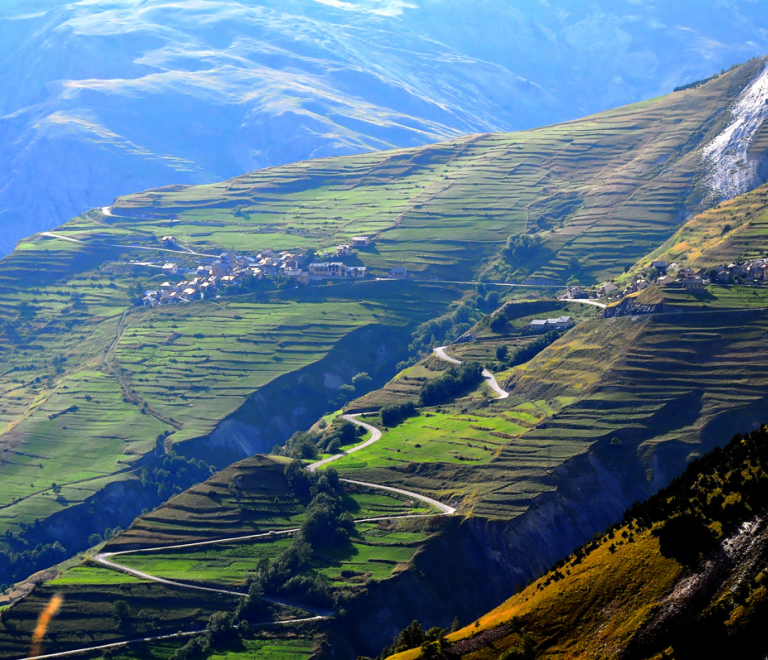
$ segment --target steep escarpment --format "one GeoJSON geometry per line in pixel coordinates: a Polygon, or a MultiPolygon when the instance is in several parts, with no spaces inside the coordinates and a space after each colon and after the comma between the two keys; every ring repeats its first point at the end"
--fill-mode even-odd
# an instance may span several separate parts
{"type": "Polygon", "coordinates": [[[661,447],[655,456],[639,456],[636,448],[610,446],[610,442],[603,442],[591,451],[560,466],[551,476],[553,491],[538,497],[524,514],[510,521],[489,520],[475,517],[443,521],[439,532],[415,558],[411,567],[386,581],[369,585],[367,594],[356,599],[343,620],[346,638],[356,653],[373,657],[414,619],[419,619],[425,629],[435,626],[448,627],[455,617],[464,622],[473,620],[500,603],[513,592],[533,580],[554,563],[588,541],[595,533],[619,519],[628,506],[651,495],[685,469],[690,448],[682,444],[661,447]]]}

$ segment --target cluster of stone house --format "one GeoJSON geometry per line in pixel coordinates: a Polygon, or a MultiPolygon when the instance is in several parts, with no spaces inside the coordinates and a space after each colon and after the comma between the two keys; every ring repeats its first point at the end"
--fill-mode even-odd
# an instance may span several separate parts
{"type": "MultiPolygon", "coordinates": [[[[208,265],[200,265],[186,273],[190,278],[177,283],[165,282],[156,290],[146,290],[143,300],[144,306],[152,306],[197,300],[209,297],[221,289],[241,285],[248,279],[262,279],[266,274],[265,270],[270,270],[274,267],[276,272],[280,265],[284,268],[294,264],[302,256],[286,252],[278,256],[271,251],[266,251],[255,258],[237,255],[233,252],[222,253],[219,258],[214,260],[208,265]]],[[[163,274],[167,276],[177,275],[180,271],[177,264],[169,262],[162,266],[163,274]]]]}
{"type": "Polygon", "coordinates": [[[753,260],[740,263],[732,263],[727,266],[723,265],[708,269],[706,271],[712,281],[724,284],[738,283],[753,284],[768,282],[768,258],[763,259],[753,260]]]}
{"type": "MultiPolygon", "coordinates": [[[[281,277],[307,285],[313,280],[355,278],[364,278],[368,273],[366,266],[348,266],[344,263],[323,261],[308,263],[309,259],[305,253],[285,251],[278,253],[267,249],[255,257],[238,255],[232,251],[223,253],[207,265],[198,265],[195,269],[186,271],[187,279],[177,283],[165,282],[156,290],[146,291],[143,300],[144,305],[151,306],[204,299],[224,288],[243,285],[246,281],[259,280],[265,277],[281,277]]],[[[364,247],[372,244],[368,237],[354,237],[349,245],[337,246],[337,256],[351,256],[353,247],[364,247]]],[[[180,270],[177,264],[169,262],[162,266],[163,274],[168,277],[177,275],[180,270]]]]}

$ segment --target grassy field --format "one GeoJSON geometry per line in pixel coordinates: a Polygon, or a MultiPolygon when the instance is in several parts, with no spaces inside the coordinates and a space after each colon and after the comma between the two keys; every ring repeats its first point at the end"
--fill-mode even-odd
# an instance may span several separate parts
{"type": "MultiPolygon", "coordinates": [[[[399,523],[383,521],[379,523],[364,523],[357,526],[356,534],[348,544],[319,552],[313,557],[312,570],[325,577],[331,586],[338,588],[351,588],[365,585],[368,581],[386,579],[402,566],[408,563],[429,535],[428,523],[413,521],[399,523]]],[[[166,579],[236,586],[243,584],[246,571],[253,571],[261,559],[272,559],[291,544],[290,537],[217,545],[205,548],[120,555],[119,562],[124,565],[166,579]]],[[[71,579],[67,573],[60,580],[71,579]]],[[[87,575],[82,579],[91,580],[91,576],[87,575]]]]}
{"type": "Polygon", "coordinates": [[[704,311],[693,305],[691,312],[641,317],[586,320],[532,360],[510,371],[505,386],[513,394],[505,401],[463,398],[411,419],[387,433],[379,443],[335,463],[340,472],[360,479],[429,493],[442,501],[461,502],[460,511],[493,518],[510,519],[526,511],[536,496],[553,488],[550,472],[579,454],[597,450],[611,464],[654,453],[658,447],[682,442],[682,458],[695,456],[719,440],[730,419],[748,425],[760,422],[768,393],[765,375],[768,357],[764,344],[765,304],[723,314],[717,306],[704,311]]]}
{"type": "MultiPolygon", "coordinates": [[[[206,660],[308,660],[312,654],[314,642],[310,636],[303,637],[297,634],[274,632],[268,635],[256,633],[255,639],[243,639],[219,645],[206,656],[206,660]]],[[[114,660],[169,660],[173,654],[185,642],[162,642],[132,645],[129,650],[113,651],[110,657],[114,660]]],[[[101,653],[90,655],[85,654],[79,657],[88,658],[101,658],[101,653]]]]}
{"type": "MultiPolygon", "coordinates": [[[[138,518],[131,527],[108,544],[108,552],[234,537],[297,528],[303,520],[303,506],[288,487],[284,474],[284,464],[266,456],[255,456],[223,470],[202,484],[196,486],[173,498],[163,506],[138,518]]],[[[415,513],[430,513],[430,508],[421,503],[352,485],[346,485],[345,509],[356,519],[415,513]]]]}
{"type": "Polygon", "coordinates": [[[84,500],[144,456],[158,434],[171,433],[168,443],[176,445],[208,434],[243,405],[254,392],[331,354],[341,340],[360,328],[379,326],[403,328],[438,315],[464,292],[427,284],[420,288],[386,281],[282,292],[268,291],[170,309],[127,312],[140,289],[158,284],[164,276],[136,262],[174,260],[184,269],[235,245],[240,252],[290,248],[326,250],[359,234],[375,237],[374,246],[359,250],[353,259],[380,275],[401,264],[423,279],[473,280],[483,275],[564,282],[570,275],[588,281],[615,274],[674,233],[681,210],[692,200],[698,163],[691,145],[713,135],[725,120],[714,118],[758,67],[754,62],[699,88],[564,124],[516,134],[471,137],[425,148],[302,163],[248,174],[217,185],[166,189],[120,198],[111,217],[94,210],[55,230],[60,239],[36,234],[0,263],[0,312],[7,321],[0,330],[0,416],[3,455],[0,533],[84,500]],[[501,264],[498,255],[509,234],[536,233],[541,244],[529,261],[501,264]],[[174,234],[186,252],[159,247],[159,237],[174,234]],[[73,446],[84,449],[76,467],[66,466],[73,446]],[[107,423],[95,412],[107,408],[116,414],[107,423]],[[63,491],[57,499],[49,492],[55,482],[63,491]]]}

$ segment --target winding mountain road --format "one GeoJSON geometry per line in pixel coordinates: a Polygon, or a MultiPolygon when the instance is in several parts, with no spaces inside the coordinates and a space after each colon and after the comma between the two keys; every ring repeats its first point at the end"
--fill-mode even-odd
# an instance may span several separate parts
{"type": "MultiPolygon", "coordinates": [[[[504,390],[498,383],[492,373],[486,369],[483,368],[482,375],[488,385],[497,395],[499,399],[505,399],[509,397],[509,393],[504,390]]],[[[434,348],[434,353],[442,360],[457,365],[463,362],[446,354],[446,346],[434,348]]]]}
{"type": "MultiPolygon", "coordinates": [[[[221,589],[171,580],[134,569],[114,561],[113,558],[128,554],[149,553],[175,549],[192,548],[212,545],[245,541],[262,538],[274,538],[295,534],[298,528],[234,537],[222,538],[196,542],[113,552],[102,552],[91,556],[94,561],[108,568],[128,574],[141,579],[178,588],[209,592],[238,597],[244,597],[246,593],[225,589],[221,589]]],[[[415,518],[430,517],[437,515],[454,515],[457,509],[432,498],[403,489],[348,479],[340,479],[342,482],[403,495],[415,500],[426,503],[438,509],[439,514],[409,514],[358,519],[356,523],[415,518]]],[[[102,650],[115,649],[135,643],[165,640],[204,633],[205,629],[129,640],[71,650],[50,654],[26,657],[18,660],[44,660],[67,657],[102,650]]],[[[381,430],[358,419],[363,413],[344,415],[344,419],[364,428],[371,433],[371,439],[347,451],[309,465],[307,469],[312,472],[334,461],[363,449],[379,441],[382,437],[381,430]]],[[[250,624],[272,626],[328,619],[335,613],[318,609],[284,600],[264,597],[265,602],[299,608],[314,614],[316,616],[250,624]]]]}
{"type": "Polygon", "coordinates": [[[358,420],[357,417],[366,413],[360,413],[352,415],[343,415],[344,419],[364,428],[366,430],[371,433],[371,438],[365,442],[345,452],[341,452],[323,460],[311,464],[306,468],[311,472],[317,471],[317,469],[351,454],[366,448],[381,439],[382,433],[378,428],[358,420]]]}

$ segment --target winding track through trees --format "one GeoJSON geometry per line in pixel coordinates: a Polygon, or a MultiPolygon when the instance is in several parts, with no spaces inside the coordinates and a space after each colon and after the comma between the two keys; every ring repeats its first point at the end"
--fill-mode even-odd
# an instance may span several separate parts
{"type": "MultiPolygon", "coordinates": [[[[122,551],[97,553],[91,557],[94,561],[108,568],[129,574],[138,578],[172,587],[223,594],[242,598],[248,594],[241,592],[170,580],[131,568],[116,562],[112,558],[122,555],[155,552],[245,541],[262,538],[277,538],[298,533],[298,528],[235,537],[230,537],[190,543],[122,551]]],[[[436,515],[454,515],[457,509],[432,498],[403,489],[341,478],[342,482],[403,495],[428,504],[438,509],[439,513],[421,514],[409,514],[358,519],[356,523],[413,518],[432,517],[436,515]]],[[[43,660],[66,657],[91,652],[118,648],[134,643],[166,640],[205,633],[205,629],[128,640],[56,653],[23,658],[22,660],[43,660]]],[[[379,441],[382,436],[381,430],[358,419],[362,413],[344,415],[344,419],[364,428],[371,433],[371,439],[347,451],[309,465],[306,469],[313,471],[343,457],[361,450],[379,441]]],[[[313,617],[296,618],[279,621],[253,623],[250,625],[266,625],[273,626],[322,620],[331,617],[335,613],[288,601],[264,597],[267,602],[296,608],[313,613],[313,617]]]]}
{"type": "MultiPolygon", "coordinates": [[[[509,397],[509,393],[500,386],[491,372],[483,368],[482,375],[488,385],[497,395],[498,399],[505,399],[509,397]]],[[[447,355],[445,346],[434,348],[435,355],[444,361],[457,365],[462,363],[462,361],[447,355]]]]}

